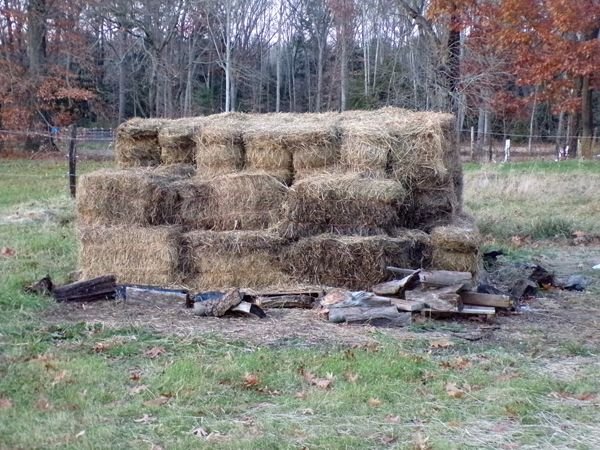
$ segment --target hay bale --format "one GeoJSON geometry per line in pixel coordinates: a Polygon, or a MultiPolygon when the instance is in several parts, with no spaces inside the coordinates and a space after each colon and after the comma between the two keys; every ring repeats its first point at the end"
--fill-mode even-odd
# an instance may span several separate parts
{"type": "Polygon", "coordinates": [[[403,225],[400,212],[407,194],[402,185],[396,181],[366,178],[356,174],[346,175],[326,175],[309,178],[296,182],[289,191],[283,210],[283,219],[279,226],[280,233],[286,237],[295,238],[324,233],[367,235],[386,234],[395,228],[403,225]]]}
{"type": "Polygon", "coordinates": [[[431,268],[438,270],[445,270],[467,272],[471,272],[476,277],[480,271],[482,266],[482,260],[480,252],[470,252],[470,253],[451,251],[433,247],[432,252],[431,268]]]}
{"type": "Polygon", "coordinates": [[[141,227],[128,225],[111,227],[99,226],[80,226],[78,230],[80,244],[79,259],[79,265],[84,279],[110,274],[115,274],[119,283],[130,283],[151,284],[165,286],[173,285],[180,282],[179,257],[181,242],[181,233],[177,227],[141,227]]]}
{"type": "Polygon", "coordinates": [[[196,156],[196,144],[194,137],[199,134],[203,122],[203,118],[185,118],[166,122],[159,131],[158,136],[158,142],[160,146],[161,160],[162,164],[176,164],[180,163],[189,164],[194,164],[196,156]]]}
{"type": "Polygon", "coordinates": [[[186,229],[206,229],[212,227],[212,223],[209,219],[209,205],[211,201],[215,201],[215,196],[211,186],[210,182],[196,178],[189,178],[173,183],[172,188],[177,194],[177,204],[176,208],[177,214],[177,223],[181,225],[186,229]]]}
{"type": "Polygon", "coordinates": [[[427,187],[409,189],[410,197],[407,202],[407,207],[404,214],[406,226],[427,231],[431,230],[434,226],[446,225],[454,220],[458,212],[458,201],[452,181],[449,180],[444,183],[438,184],[433,184],[427,187]]]}
{"type": "Polygon", "coordinates": [[[285,270],[299,282],[357,289],[369,289],[373,285],[390,279],[391,275],[385,268],[389,265],[410,268],[422,267],[423,259],[427,249],[429,237],[423,232],[407,231],[398,237],[378,236],[361,237],[351,236],[339,236],[328,234],[302,239],[290,246],[285,253],[285,270]]]}
{"type": "Polygon", "coordinates": [[[171,178],[188,178],[192,177],[196,174],[196,170],[194,166],[189,164],[179,163],[175,163],[177,164],[172,164],[156,166],[152,171],[154,174],[171,178]]]}
{"type": "Polygon", "coordinates": [[[242,134],[244,124],[247,120],[247,116],[239,113],[227,113],[210,116],[205,119],[201,128],[194,137],[196,144],[196,166],[199,173],[207,175],[214,175],[234,173],[243,169],[245,164],[245,153],[243,145],[242,134]]]}
{"type": "Polygon", "coordinates": [[[267,228],[276,223],[280,220],[280,211],[288,190],[287,186],[278,179],[263,172],[244,172],[235,174],[224,175],[207,180],[209,188],[209,195],[204,222],[206,228],[223,231],[234,230],[255,230],[267,228]]]}
{"type": "Polygon", "coordinates": [[[80,177],[78,185],[77,206],[78,220],[80,224],[126,225],[158,225],[175,223],[176,219],[177,194],[172,187],[173,177],[161,176],[150,170],[143,169],[118,170],[104,169],[80,177]]]}
{"type": "Polygon", "coordinates": [[[147,119],[135,118],[121,124],[117,129],[115,144],[115,156],[119,167],[124,168],[159,165],[161,161],[161,152],[158,140],[159,131],[165,122],[165,120],[159,119],[147,119]]]}
{"type": "Polygon", "coordinates": [[[433,248],[439,248],[447,251],[463,253],[471,253],[478,252],[482,244],[482,238],[476,227],[470,227],[451,225],[432,228],[430,235],[433,248]]]}
{"type": "MultiPolygon", "coordinates": [[[[286,136],[292,129],[284,120],[282,124],[276,120],[274,114],[266,114],[268,115],[254,116],[243,133],[243,139],[246,156],[246,167],[251,170],[274,171],[279,172],[286,171],[293,174],[293,163],[292,150],[286,145],[286,136]]],[[[290,121],[290,114],[285,117],[290,121]]]]}
{"type": "Polygon", "coordinates": [[[340,124],[341,141],[340,160],[340,169],[345,171],[364,173],[376,177],[386,177],[390,152],[395,144],[392,136],[381,122],[364,115],[355,117],[351,116],[342,120],[340,124]]]}
{"type": "Polygon", "coordinates": [[[188,259],[186,285],[198,290],[223,289],[234,287],[239,287],[260,289],[287,283],[291,280],[282,270],[280,255],[286,241],[267,231],[226,231],[222,232],[208,231],[194,231],[184,235],[185,253],[188,259]]]}

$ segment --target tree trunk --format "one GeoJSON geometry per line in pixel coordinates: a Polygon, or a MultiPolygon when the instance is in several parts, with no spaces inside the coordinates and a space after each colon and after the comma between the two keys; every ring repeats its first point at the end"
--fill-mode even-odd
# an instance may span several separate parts
{"type": "Polygon", "coordinates": [[[448,105],[451,112],[456,114],[458,109],[457,94],[458,86],[460,79],[460,31],[458,27],[459,19],[456,13],[452,13],[450,19],[450,27],[447,44],[448,58],[448,66],[446,75],[448,88],[448,105]]]}
{"type": "Polygon", "coordinates": [[[340,104],[340,110],[344,112],[347,108],[348,84],[348,40],[346,36],[346,25],[342,25],[341,47],[340,74],[341,91],[340,104]]]}
{"type": "Polygon", "coordinates": [[[317,59],[317,89],[315,103],[315,112],[321,112],[322,99],[323,79],[323,67],[324,47],[320,41],[318,45],[319,46],[318,50],[317,59]]]}
{"type": "Polygon", "coordinates": [[[28,51],[29,69],[30,73],[36,77],[43,73],[43,68],[45,64],[46,55],[47,15],[47,9],[46,0],[30,0],[27,7],[28,23],[27,31],[28,51]]]}
{"type": "Polygon", "coordinates": [[[121,27],[119,31],[118,44],[119,59],[118,70],[118,124],[120,124],[124,121],[126,104],[126,69],[125,64],[126,60],[125,55],[125,50],[127,38],[127,33],[125,29],[121,27]]]}
{"type": "Polygon", "coordinates": [[[588,75],[584,77],[583,76],[581,94],[582,101],[581,110],[581,155],[583,159],[589,160],[593,159],[593,148],[592,144],[593,138],[593,114],[592,99],[593,91],[590,85],[590,75],[588,75]]]}

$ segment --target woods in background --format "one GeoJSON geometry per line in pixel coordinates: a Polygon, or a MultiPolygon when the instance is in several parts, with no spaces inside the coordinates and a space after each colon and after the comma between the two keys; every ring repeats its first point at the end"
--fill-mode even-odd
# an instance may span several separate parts
{"type": "Polygon", "coordinates": [[[545,136],[560,148],[577,149],[584,158],[593,157],[594,115],[599,116],[598,90],[600,83],[600,0],[186,0],[105,0],[0,0],[0,131],[0,146],[11,138],[10,132],[28,132],[26,147],[34,150],[45,143],[34,134],[73,124],[114,126],[131,117],[184,117],[230,111],[265,112],[281,111],[304,112],[373,108],[390,105],[419,110],[451,111],[457,115],[459,129],[475,127],[477,152],[485,152],[491,136],[532,135],[545,136]]]}

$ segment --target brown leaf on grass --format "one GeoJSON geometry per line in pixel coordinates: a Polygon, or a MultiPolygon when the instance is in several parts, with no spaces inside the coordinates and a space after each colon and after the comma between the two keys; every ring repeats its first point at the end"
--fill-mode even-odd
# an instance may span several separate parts
{"type": "Polygon", "coordinates": [[[377,407],[381,406],[382,402],[380,399],[376,398],[370,398],[367,402],[368,405],[373,408],[377,408],[377,407]]]}
{"type": "Polygon", "coordinates": [[[557,392],[553,392],[548,395],[554,398],[561,399],[585,401],[592,401],[597,399],[598,397],[596,394],[588,392],[587,393],[575,394],[562,391],[557,392]]]}
{"type": "Polygon", "coordinates": [[[63,371],[58,372],[55,376],[52,383],[53,386],[60,383],[68,380],[69,378],[69,372],[66,370],[61,370],[63,371]]]}
{"type": "Polygon", "coordinates": [[[149,387],[146,385],[138,385],[129,388],[129,392],[132,394],[138,394],[146,390],[149,387]]]}
{"type": "Polygon", "coordinates": [[[145,414],[140,418],[132,420],[136,423],[147,424],[154,422],[157,419],[151,415],[145,414]]]}
{"type": "Polygon", "coordinates": [[[11,400],[7,398],[3,397],[0,397],[0,409],[8,409],[12,408],[13,404],[11,400]]]}
{"type": "Polygon", "coordinates": [[[41,411],[47,411],[53,408],[52,407],[52,406],[47,398],[43,396],[40,396],[36,402],[36,409],[40,410],[41,411]]]}
{"type": "Polygon", "coordinates": [[[356,383],[359,378],[359,375],[355,373],[350,372],[346,372],[345,374],[345,378],[348,382],[353,384],[356,383]]]}
{"type": "Polygon", "coordinates": [[[16,251],[12,248],[8,247],[2,247],[0,250],[0,256],[5,257],[12,257],[16,255],[16,251]]]}
{"type": "Polygon", "coordinates": [[[430,348],[435,349],[444,349],[449,348],[455,345],[455,343],[447,339],[436,339],[438,340],[434,340],[430,341],[430,348]]]}
{"type": "Polygon", "coordinates": [[[170,401],[171,397],[169,396],[161,395],[161,396],[148,400],[144,402],[144,406],[161,406],[166,404],[170,401]]]}
{"type": "Polygon", "coordinates": [[[300,391],[295,394],[294,397],[298,399],[305,400],[307,395],[306,391],[300,391]]]}
{"type": "Polygon", "coordinates": [[[464,397],[465,393],[465,391],[457,386],[455,383],[450,383],[450,382],[446,384],[445,389],[449,397],[458,399],[464,397]]]}
{"type": "Polygon", "coordinates": [[[330,389],[332,386],[334,378],[333,374],[327,374],[326,378],[320,378],[316,376],[310,372],[303,369],[301,373],[305,381],[306,381],[310,384],[315,386],[320,389],[330,389]]]}
{"type": "Polygon", "coordinates": [[[102,353],[108,350],[112,347],[111,343],[105,342],[99,342],[94,345],[93,350],[96,353],[102,353]]]}
{"type": "Polygon", "coordinates": [[[165,353],[166,353],[166,350],[162,347],[158,347],[158,346],[150,349],[144,352],[144,356],[145,356],[151,359],[154,359],[160,356],[165,353]]]}
{"type": "Polygon", "coordinates": [[[425,436],[419,431],[415,434],[415,435],[413,439],[413,444],[412,448],[415,450],[433,450],[433,448],[429,442],[429,438],[425,436]]]}
{"type": "Polygon", "coordinates": [[[385,417],[385,422],[388,423],[395,424],[399,423],[401,419],[400,416],[390,414],[385,417]]]}
{"type": "Polygon", "coordinates": [[[140,370],[131,370],[130,373],[129,379],[133,381],[138,381],[140,380],[142,375],[142,371],[140,370]]]}
{"type": "Polygon", "coordinates": [[[443,368],[447,369],[451,369],[460,371],[469,368],[472,364],[470,360],[463,357],[458,357],[451,360],[441,362],[440,365],[443,368]]]}
{"type": "Polygon", "coordinates": [[[388,446],[396,443],[398,439],[398,437],[397,436],[389,435],[384,435],[386,436],[382,436],[380,440],[382,444],[388,446]]]}
{"type": "Polygon", "coordinates": [[[251,388],[256,386],[260,384],[260,380],[258,376],[258,375],[251,373],[246,373],[243,378],[244,386],[247,388],[251,388]]]}

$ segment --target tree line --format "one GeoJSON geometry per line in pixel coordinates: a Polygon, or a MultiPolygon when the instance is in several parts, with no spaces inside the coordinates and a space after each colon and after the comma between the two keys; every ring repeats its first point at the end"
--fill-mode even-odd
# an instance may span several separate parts
{"type": "Polygon", "coordinates": [[[389,105],[418,110],[452,111],[457,117],[457,130],[475,127],[478,151],[483,152],[493,135],[539,135],[591,158],[595,120],[600,113],[597,90],[600,86],[600,0],[298,0],[0,0],[0,126],[2,143],[11,138],[9,131],[28,133],[27,147],[41,145],[36,133],[76,123],[114,126],[133,116],[174,118],[231,111],[258,112],[316,112],[355,109],[369,109],[389,105]]]}

